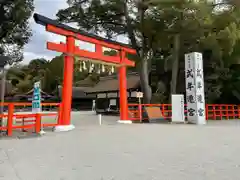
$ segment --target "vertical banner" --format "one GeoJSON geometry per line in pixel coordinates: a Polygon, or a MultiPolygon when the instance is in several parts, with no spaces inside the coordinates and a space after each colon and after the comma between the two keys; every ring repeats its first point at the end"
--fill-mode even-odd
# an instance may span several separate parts
{"type": "Polygon", "coordinates": [[[185,70],[186,88],[186,92],[187,110],[188,120],[190,123],[199,124],[206,124],[205,113],[205,104],[204,87],[203,66],[202,58],[202,54],[200,53],[194,52],[185,55],[185,70]]]}
{"type": "Polygon", "coordinates": [[[32,112],[35,113],[41,112],[41,95],[40,82],[35,82],[34,84],[33,91],[32,106],[32,112]]]}
{"type": "Polygon", "coordinates": [[[180,94],[173,94],[172,97],[172,122],[179,123],[183,123],[185,122],[184,105],[184,95],[180,94]]]}

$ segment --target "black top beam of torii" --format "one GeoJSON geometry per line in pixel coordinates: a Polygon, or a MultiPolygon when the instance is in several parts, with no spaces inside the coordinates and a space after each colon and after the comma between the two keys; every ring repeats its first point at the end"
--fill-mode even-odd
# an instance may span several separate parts
{"type": "Polygon", "coordinates": [[[95,35],[85,32],[61,23],[59,21],[51,19],[42,15],[35,13],[33,16],[34,19],[36,23],[42,25],[46,27],[48,25],[52,25],[59,28],[70,31],[76,33],[81,34],[81,35],[96,39],[102,41],[104,41],[111,44],[118,45],[124,47],[133,49],[130,45],[118,42],[95,35]]]}

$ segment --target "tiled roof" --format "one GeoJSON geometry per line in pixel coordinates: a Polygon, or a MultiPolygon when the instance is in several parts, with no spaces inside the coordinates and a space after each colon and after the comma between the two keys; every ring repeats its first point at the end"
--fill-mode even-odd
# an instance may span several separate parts
{"type": "Polygon", "coordinates": [[[78,87],[90,87],[94,86],[95,82],[92,80],[90,76],[87,77],[83,80],[76,82],[75,85],[76,83],[78,87]]]}
{"type": "MultiPolygon", "coordinates": [[[[87,87],[73,87],[72,90],[72,97],[75,98],[92,98],[96,96],[87,95],[85,91],[85,90],[89,88],[87,87]]],[[[62,95],[62,86],[59,86],[59,97],[63,96],[62,95]]]]}
{"type": "MultiPolygon", "coordinates": [[[[118,91],[119,89],[119,81],[116,75],[114,76],[109,76],[100,78],[100,80],[94,87],[85,89],[84,91],[87,93],[105,92],[112,91],[118,91]]],[[[138,74],[134,73],[127,75],[127,89],[134,89],[139,87],[140,83],[140,78],[138,74]]]]}
{"type": "MultiPolygon", "coordinates": [[[[95,86],[91,87],[73,87],[73,89],[72,93],[73,98],[94,98],[95,96],[96,95],[91,95],[91,93],[104,92],[118,91],[119,89],[119,81],[117,75],[113,75],[109,76],[101,77],[100,80],[95,86]]],[[[140,79],[139,75],[135,73],[132,73],[127,75],[127,89],[134,89],[139,87],[140,83],[140,79]]],[[[62,88],[60,85],[59,87],[59,96],[61,97],[62,92],[62,88]]]]}

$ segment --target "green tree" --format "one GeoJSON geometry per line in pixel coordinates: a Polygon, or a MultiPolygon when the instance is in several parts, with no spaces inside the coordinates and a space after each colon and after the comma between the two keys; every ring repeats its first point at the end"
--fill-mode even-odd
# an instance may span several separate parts
{"type": "Polygon", "coordinates": [[[31,32],[29,27],[29,23],[28,19],[30,18],[34,8],[33,4],[33,0],[1,0],[0,5],[0,54],[4,54],[10,56],[12,60],[8,63],[11,64],[22,59],[22,54],[23,46],[28,42],[30,35],[31,37],[31,32]]]}
{"type": "Polygon", "coordinates": [[[32,77],[29,73],[29,68],[27,67],[29,66],[16,64],[10,68],[7,73],[7,77],[6,75],[7,80],[10,80],[14,88],[13,91],[14,94],[19,93],[25,93],[30,90],[31,90],[32,86],[32,77]]]}
{"type": "Polygon", "coordinates": [[[231,64],[229,59],[231,59],[234,48],[239,39],[239,2],[236,0],[223,1],[218,4],[206,0],[194,1],[188,0],[174,1],[154,0],[122,1],[108,0],[104,1],[98,0],[87,1],[72,0],[68,1],[69,7],[59,11],[57,15],[61,21],[68,22],[77,22],[80,28],[88,31],[90,30],[94,33],[105,32],[107,37],[111,38],[117,35],[126,35],[129,39],[130,44],[137,50],[142,89],[144,93],[145,102],[149,102],[151,98],[151,89],[149,86],[148,76],[152,68],[153,57],[165,62],[167,66],[171,65],[172,78],[170,92],[177,93],[177,86],[179,69],[183,68],[184,54],[194,51],[204,52],[204,55],[211,51],[211,56],[204,59],[204,61],[207,83],[207,87],[209,87],[209,92],[219,92],[215,89],[221,89],[219,83],[215,83],[211,80],[212,76],[224,79],[227,71],[227,67],[231,64]],[[159,53],[164,58],[158,58],[159,53]]]}
{"type": "Polygon", "coordinates": [[[63,79],[64,63],[63,65],[64,56],[62,55],[54,57],[50,62],[49,62],[45,76],[44,80],[45,84],[45,91],[51,93],[49,92],[57,91],[58,87],[58,86],[62,84],[63,79]]]}
{"type": "MultiPolygon", "coordinates": [[[[67,1],[69,6],[68,8],[59,11],[57,15],[60,21],[63,21],[68,23],[73,22],[77,22],[80,28],[87,31],[91,31],[96,34],[101,32],[105,32],[107,37],[112,38],[117,35],[125,35],[129,37],[130,44],[137,50],[137,54],[139,61],[139,69],[142,87],[144,94],[144,99],[146,103],[150,102],[151,96],[151,89],[149,85],[148,77],[150,70],[151,60],[154,54],[155,50],[155,44],[156,38],[159,32],[163,31],[165,24],[163,19],[158,19],[157,12],[154,6],[151,5],[149,0],[129,1],[125,0],[123,1],[109,0],[105,1],[97,0],[88,0],[84,1],[72,0],[71,1],[67,1]]],[[[165,0],[160,1],[165,3],[165,0]]]]}
{"type": "MultiPolygon", "coordinates": [[[[212,27],[213,15],[215,12],[215,5],[211,2],[204,0],[200,1],[186,0],[176,1],[154,0],[140,0],[132,1],[126,0],[122,1],[110,0],[103,1],[99,0],[86,1],[72,0],[68,1],[69,7],[59,11],[57,15],[60,20],[68,23],[77,22],[80,28],[89,31],[90,29],[94,33],[105,32],[107,37],[111,38],[117,35],[126,35],[129,39],[130,44],[136,49],[139,62],[139,67],[142,89],[144,93],[144,98],[145,102],[149,102],[151,98],[151,90],[148,78],[151,68],[153,58],[158,53],[168,52],[169,57],[164,57],[164,59],[171,59],[172,69],[171,93],[176,93],[179,65],[179,60],[183,55],[185,53],[192,51],[200,50],[199,44],[201,39],[204,39],[206,33],[211,32],[212,27]]],[[[227,4],[231,2],[223,2],[227,4]]]]}
{"type": "Polygon", "coordinates": [[[30,90],[32,89],[34,82],[41,81],[42,90],[43,89],[45,89],[47,84],[48,84],[46,81],[46,72],[48,72],[48,66],[49,62],[47,60],[43,59],[34,59],[27,65],[16,64],[14,65],[8,70],[7,75],[7,79],[10,80],[15,89],[14,88],[15,93],[25,93],[30,90]]]}
{"type": "MultiPolygon", "coordinates": [[[[160,33],[166,37],[166,41],[161,37],[159,37],[159,46],[162,50],[164,49],[167,55],[164,56],[164,60],[167,68],[171,63],[171,68],[166,70],[171,70],[172,74],[171,87],[171,93],[177,93],[177,81],[183,81],[178,84],[184,84],[183,80],[178,78],[179,70],[184,68],[184,54],[195,51],[203,52],[206,77],[206,81],[207,98],[212,98],[214,94],[218,99],[221,93],[220,91],[222,84],[220,83],[216,83],[216,80],[223,79],[223,81],[228,77],[224,75],[228,72],[227,64],[231,65],[233,61],[233,56],[232,54],[236,44],[239,39],[239,4],[237,4],[233,1],[226,1],[219,4],[215,4],[212,2],[203,0],[201,1],[174,1],[171,3],[165,4],[159,4],[158,9],[161,17],[163,17],[168,27],[165,31],[160,33]],[[209,52],[211,52],[209,57],[204,55],[209,52]],[[182,67],[179,68],[179,62],[182,67]],[[167,47],[165,50],[163,46],[167,47]]],[[[239,56],[235,53],[235,58],[239,56]]]]}

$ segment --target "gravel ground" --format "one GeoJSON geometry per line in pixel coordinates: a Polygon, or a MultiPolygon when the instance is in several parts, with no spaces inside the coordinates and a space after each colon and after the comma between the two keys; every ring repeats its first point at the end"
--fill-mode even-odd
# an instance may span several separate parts
{"type": "Polygon", "coordinates": [[[19,139],[2,139],[0,142],[0,180],[154,180],[232,180],[236,180],[240,179],[240,145],[239,141],[240,137],[240,121],[219,121],[211,122],[205,126],[166,124],[138,124],[124,125],[116,123],[117,117],[103,116],[103,123],[100,127],[97,120],[97,116],[86,113],[78,114],[74,113],[72,118],[75,125],[76,129],[70,132],[58,133],[48,132],[42,137],[19,139]]]}

